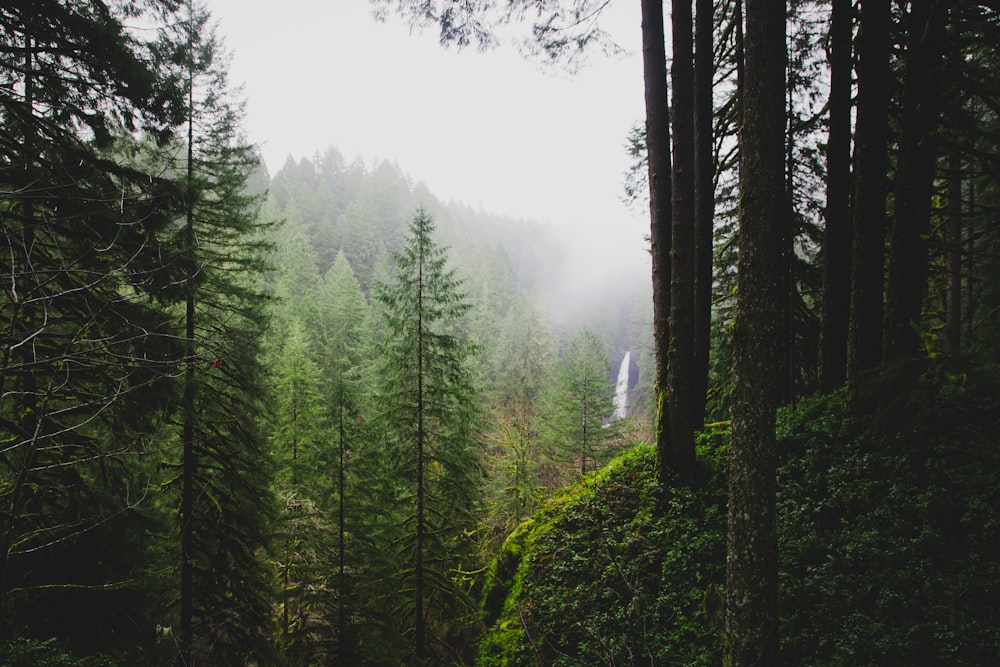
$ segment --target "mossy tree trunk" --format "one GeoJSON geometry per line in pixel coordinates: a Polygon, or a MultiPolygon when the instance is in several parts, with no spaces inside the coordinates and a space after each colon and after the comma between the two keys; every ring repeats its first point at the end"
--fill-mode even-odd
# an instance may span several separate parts
{"type": "Polygon", "coordinates": [[[787,300],[782,288],[782,246],[787,209],[784,192],[785,5],[765,0],[746,0],[745,85],[742,91],[744,118],[740,133],[741,155],[739,249],[733,373],[732,438],[730,468],[726,592],[726,627],[733,666],[778,664],[777,553],[775,502],[775,414],[778,401],[781,332],[787,300]]]}

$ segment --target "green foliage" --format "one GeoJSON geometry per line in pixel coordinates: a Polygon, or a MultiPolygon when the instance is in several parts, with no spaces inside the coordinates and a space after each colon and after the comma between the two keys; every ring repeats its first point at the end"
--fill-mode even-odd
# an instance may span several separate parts
{"type": "Polygon", "coordinates": [[[422,663],[428,655],[442,661],[455,661],[469,628],[468,578],[461,573],[471,569],[471,536],[479,503],[479,480],[481,473],[476,440],[479,400],[471,379],[468,361],[476,348],[461,333],[461,318],[469,310],[460,280],[449,266],[447,251],[433,240],[434,222],[422,208],[413,217],[401,251],[395,255],[394,281],[377,289],[383,331],[378,401],[386,448],[381,454],[394,460],[399,506],[404,516],[403,530],[397,539],[404,559],[413,565],[397,574],[401,594],[412,585],[414,605],[401,604],[407,635],[412,627],[415,660],[422,663]]]}
{"type": "Polygon", "coordinates": [[[78,657],[66,651],[60,646],[55,638],[39,640],[19,638],[10,641],[0,646],[0,667],[115,667],[116,663],[109,657],[100,655],[85,657],[78,657]]]}
{"type": "MultiPolygon", "coordinates": [[[[849,414],[841,394],[811,398],[781,416],[778,438],[783,463],[779,469],[778,502],[783,659],[790,664],[846,664],[978,665],[991,663],[1000,650],[1000,609],[996,604],[1000,574],[1000,454],[995,435],[1000,427],[1000,368],[988,367],[977,370],[936,367],[901,369],[889,378],[874,378],[867,388],[880,398],[862,418],[849,414]]],[[[480,646],[479,665],[720,664],[723,645],[721,595],[725,556],[727,431],[718,428],[700,436],[698,454],[702,473],[694,488],[669,481],[661,487],[654,481],[652,448],[638,447],[566,490],[511,534],[486,571],[482,610],[489,629],[480,646]]]]}
{"type": "Polygon", "coordinates": [[[907,390],[884,394],[865,421],[847,421],[841,395],[811,401],[785,417],[783,444],[789,457],[779,479],[779,537],[782,545],[783,655],[793,664],[922,664],[977,665],[991,663],[1000,652],[1000,612],[995,602],[1000,592],[1000,523],[997,519],[1000,496],[1000,449],[995,444],[1000,421],[1000,370],[993,366],[972,374],[934,372],[912,379],[907,390]]]}
{"type": "Polygon", "coordinates": [[[564,470],[575,466],[581,475],[611,458],[618,431],[611,419],[614,412],[614,398],[615,384],[611,378],[611,365],[602,343],[591,331],[585,329],[572,340],[564,357],[555,364],[553,385],[545,398],[543,411],[546,420],[542,434],[545,441],[562,461],[564,470]]]}
{"type": "MultiPolygon", "coordinates": [[[[709,474],[705,487],[696,489],[680,484],[658,485],[654,479],[655,455],[652,447],[642,446],[623,454],[604,468],[568,488],[510,536],[487,571],[488,578],[484,593],[484,617],[490,628],[481,645],[480,665],[705,664],[719,661],[715,629],[701,608],[709,585],[720,585],[723,577],[724,527],[723,476],[718,472],[709,474]]],[[[725,434],[706,441],[705,450],[714,452],[725,434]]]]}

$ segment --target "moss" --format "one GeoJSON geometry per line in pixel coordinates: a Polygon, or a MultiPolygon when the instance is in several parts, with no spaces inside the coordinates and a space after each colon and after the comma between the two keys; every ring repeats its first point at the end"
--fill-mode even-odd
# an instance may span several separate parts
{"type": "Polygon", "coordinates": [[[480,665],[565,664],[595,664],[650,655],[659,664],[668,655],[696,645],[693,635],[705,640],[693,660],[710,660],[712,631],[700,608],[707,585],[721,583],[721,530],[702,530],[705,517],[717,523],[725,516],[720,506],[721,483],[713,483],[707,494],[681,485],[664,493],[655,480],[655,450],[650,446],[641,446],[629,451],[559,495],[532,520],[523,524],[509,537],[489,568],[494,584],[485,597],[484,610],[489,630],[481,646],[480,665]],[[666,568],[673,573],[671,582],[663,582],[665,555],[674,564],[666,568]],[[687,539],[692,529],[704,538],[687,539]],[[498,603],[501,589],[507,596],[502,606],[498,603]]]}
{"type": "MultiPolygon", "coordinates": [[[[1000,368],[922,373],[867,416],[850,414],[843,394],[811,398],[781,414],[778,423],[779,470],[778,505],[783,656],[789,664],[987,664],[1000,652],[1000,505],[1000,368]]],[[[568,488],[510,536],[494,560],[484,613],[489,629],[481,645],[480,665],[722,664],[721,606],[725,556],[727,430],[720,427],[701,434],[698,441],[699,475],[686,482],[655,479],[655,452],[649,445],[630,450],[584,480],[568,488]]]]}

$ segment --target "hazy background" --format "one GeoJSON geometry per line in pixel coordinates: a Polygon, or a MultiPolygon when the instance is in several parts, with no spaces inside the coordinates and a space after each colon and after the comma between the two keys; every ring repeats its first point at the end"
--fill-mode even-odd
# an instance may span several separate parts
{"type": "MultiPolygon", "coordinates": [[[[549,223],[564,229],[578,263],[566,268],[567,279],[576,290],[593,290],[609,280],[630,280],[623,273],[649,277],[644,238],[649,226],[645,212],[630,210],[621,202],[623,177],[630,161],[624,146],[629,129],[644,117],[638,3],[613,2],[601,23],[627,51],[614,59],[595,53],[580,72],[572,76],[525,59],[511,43],[489,53],[440,47],[435,29],[415,33],[398,17],[377,24],[367,0],[285,0],[275,3],[252,0],[209,0],[208,5],[233,56],[230,71],[233,85],[243,84],[248,103],[245,124],[251,141],[259,144],[272,175],[291,156],[298,160],[335,145],[349,159],[362,155],[368,164],[387,158],[442,200],[454,199],[496,213],[549,223]]],[[[526,36],[527,25],[515,31],[526,36]]]]}

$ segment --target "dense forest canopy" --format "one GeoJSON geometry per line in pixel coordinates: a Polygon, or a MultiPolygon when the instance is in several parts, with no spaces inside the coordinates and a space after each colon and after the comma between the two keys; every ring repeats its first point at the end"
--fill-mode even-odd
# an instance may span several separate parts
{"type": "MultiPolygon", "coordinates": [[[[621,140],[635,167],[622,177],[634,206],[649,211],[649,235],[624,262],[610,237],[595,246],[573,227],[514,218],[439,197],[393,162],[345,155],[334,145],[266,167],[243,127],[245,103],[229,80],[228,57],[206,5],[196,0],[58,0],[0,7],[0,283],[0,665],[245,665],[780,664],[879,664],[905,654],[908,664],[982,664],[1000,652],[996,582],[1000,472],[997,468],[1000,137],[997,67],[1000,15],[992,3],[957,0],[861,1],[641,0],[645,122],[621,140]]],[[[574,67],[593,52],[616,50],[601,21],[607,0],[476,2],[371,0],[379,17],[439,29],[441,43],[492,48],[513,32],[535,57],[574,67]]]]}

